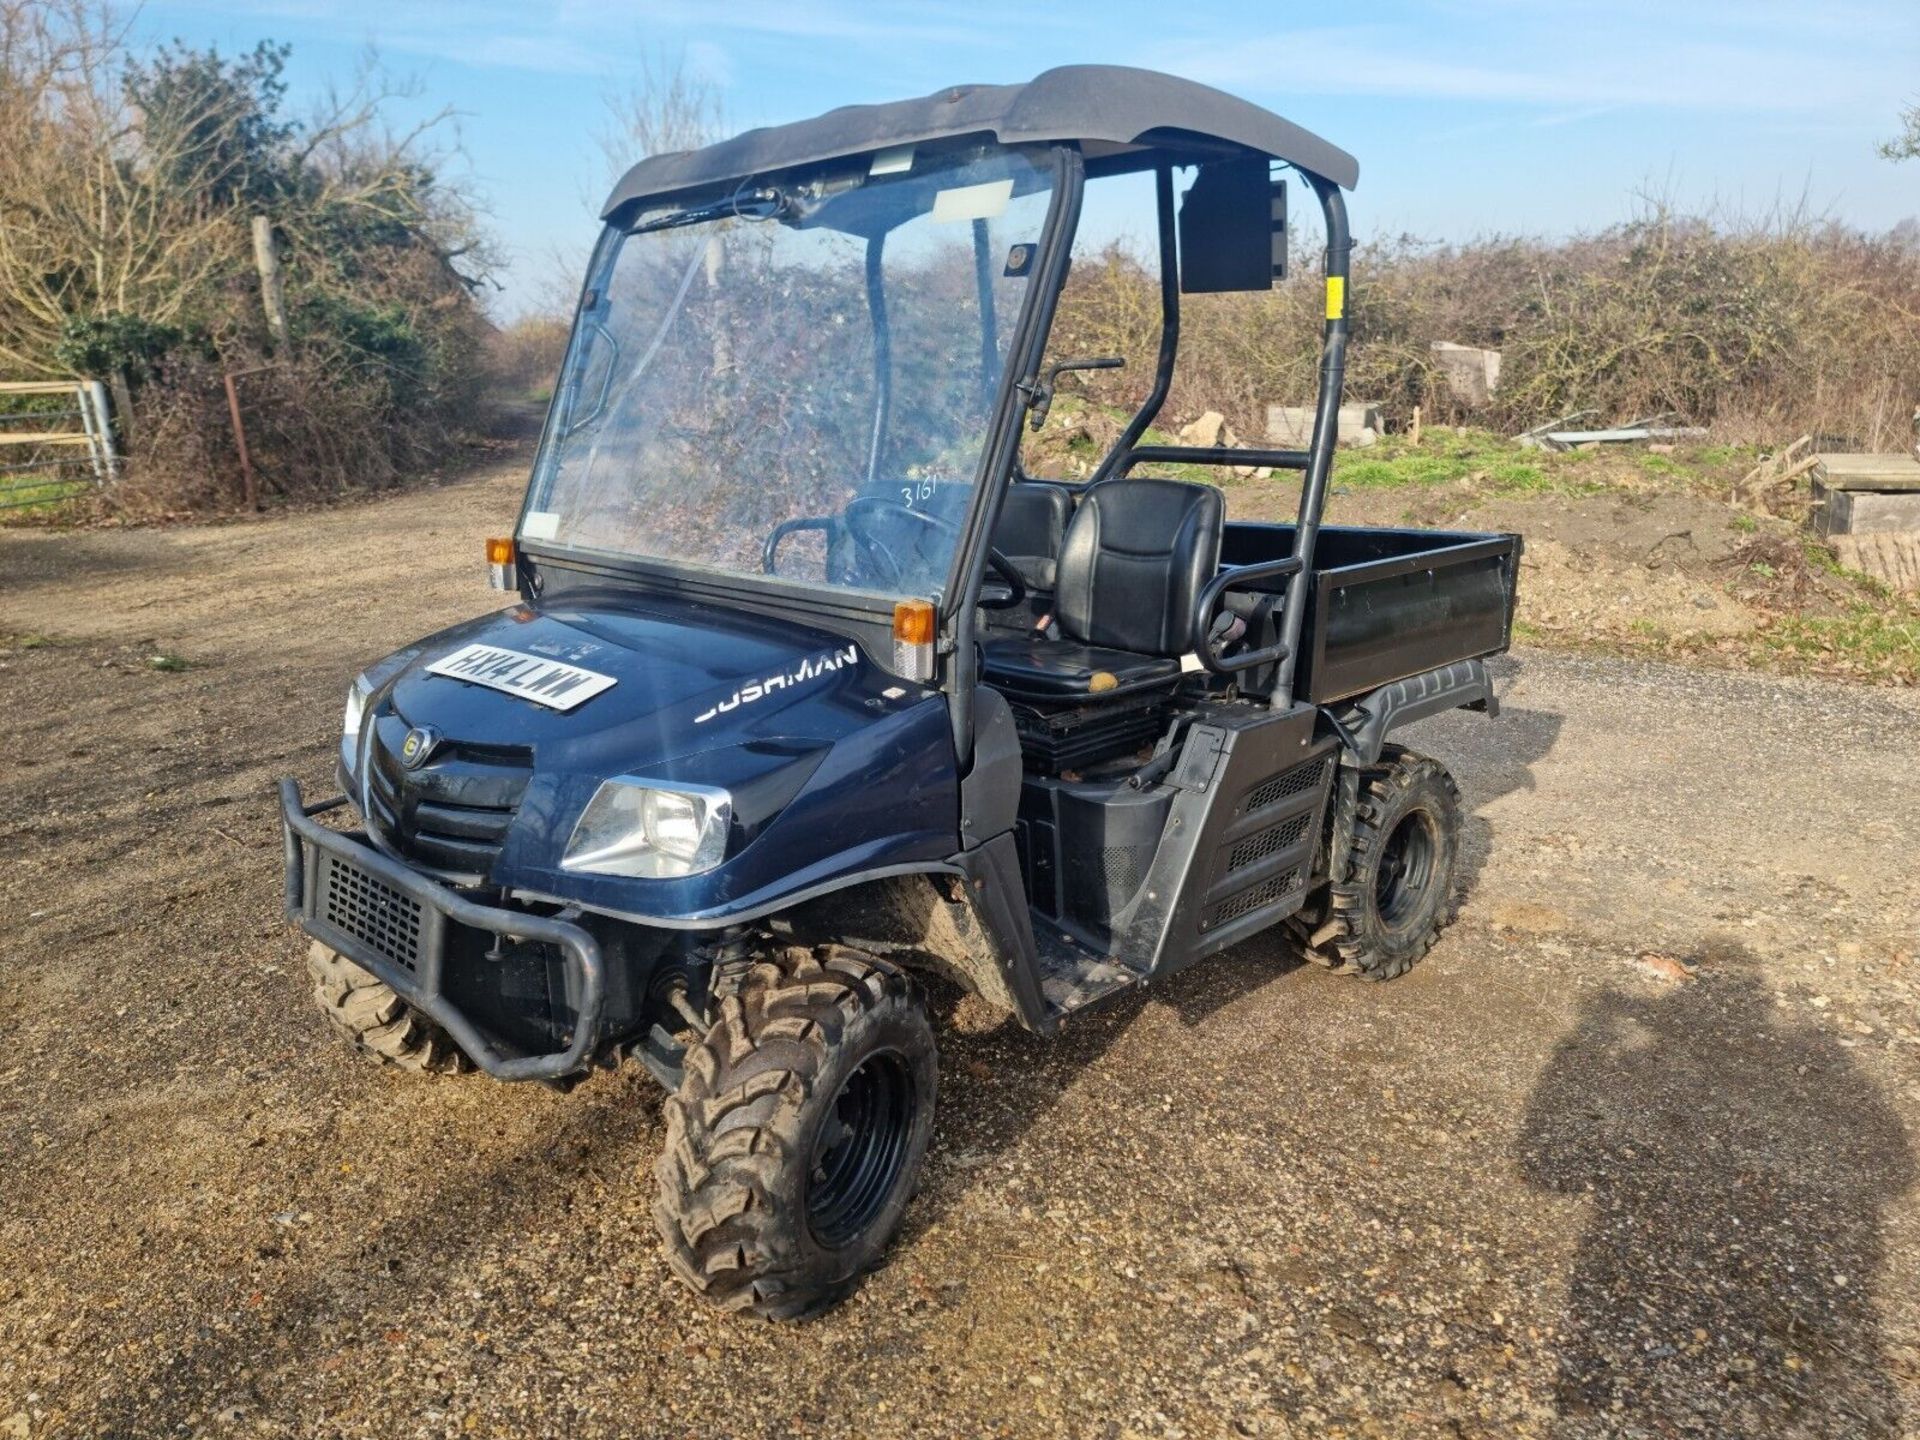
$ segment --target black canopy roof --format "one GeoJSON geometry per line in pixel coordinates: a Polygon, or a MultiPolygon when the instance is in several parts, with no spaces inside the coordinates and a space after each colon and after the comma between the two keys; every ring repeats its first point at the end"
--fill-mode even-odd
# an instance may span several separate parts
{"type": "Polygon", "coordinates": [[[1154,146],[1178,149],[1183,138],[1223,141],[1268,155],[1351,189],[1359,168],[1354,157],[1283,118],[1216,89],[1166,74],[1130,67],[1077,65],[1050,69],[1026,84],[953,87],[921,99],[837,108],[811,120],[753,130],[704,148],[649,157],[630,168],[607,200],[602,216],[609,216],[629,202],[814,162],[983,132],[1006,144],[1076,140],[1095,153],[1154,146]]]}

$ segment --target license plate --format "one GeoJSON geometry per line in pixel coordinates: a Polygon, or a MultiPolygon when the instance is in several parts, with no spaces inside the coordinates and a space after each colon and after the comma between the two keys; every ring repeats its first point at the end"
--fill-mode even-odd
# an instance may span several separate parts
{"type": "Polygon", "coordinates": [[[429,673],[485,686],[558,710],[569,710],[617,683],[615,678],[549,659],[484,644],[470,644],[427,665],[429,673]]]}

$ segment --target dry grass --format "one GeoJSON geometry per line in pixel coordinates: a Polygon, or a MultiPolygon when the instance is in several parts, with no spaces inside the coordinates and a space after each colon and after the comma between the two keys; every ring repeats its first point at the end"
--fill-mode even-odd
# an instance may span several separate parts
{"type": "MultiPolygon", "coordinates": [[[[1806,432],[1877,450],[1905,444],[1920,389],[1920,230],[1910,225],[1879,235],[1796,220],[1727,225],[1657,211],[1604,232],[1560,242],[1496,239],[1436,247],[1402,240],[1364,245],[1355,257],[1348,396],[1384,404],[1391,422],[1404,423],[1417,404],[1430,422],[1473,422],[1514,432],[1575,410],[1594,410],[1616,420],[1672,411],[1732,442],[1776,443],[1806,432]],[[1454,402],[1431,363],[1430,343],[1437,340],[1491,346],[1505,355],[1497,403],[1470,415],[1454,402]]],[[[1304,267],[1270,293],[1187,297],[1183,309],[1182,352],[1167,416],[1178,421],[1217,408],[1248,438],[1261,434],[1267,402],[1305,404],[1313,394],[1318,358],[1319,280],[1304,267]]],[[[1078,262],[1056,323],[1052,353],[1152,355],[1158,332],[1156,281],[1132,255],[1117,247],[1078,262]]],[[[1130,370],[1084,377],[1087,394],[1108,404],[1137,404],[1151,377],[1138,361],[1130,370]]]]}

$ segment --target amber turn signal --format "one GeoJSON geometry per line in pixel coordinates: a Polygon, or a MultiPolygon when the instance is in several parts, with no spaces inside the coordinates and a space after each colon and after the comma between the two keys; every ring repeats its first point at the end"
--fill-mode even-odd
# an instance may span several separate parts
{"type": "Polygon", "coordinates": [[[897,603],[894,610],[893,633],[896,642],[912,645],[932,644],[935,636],[935,609],[927,600],[905,600],[897,603]]]}
{"type": "Polygon", "coordinates": [[[489,586],[497,590],[510,591],[518,589],[515,543],[510,537],[495,537],[485,540],[485,550],[489,571],[489,586]]]}
{"type": "Polygon", "coordinates": [[[894,670],[906,679],[925,682],[933,677],[937,617],[934,606],[927,600],[903,600],[896,604],[893,618],[894,670]]]}

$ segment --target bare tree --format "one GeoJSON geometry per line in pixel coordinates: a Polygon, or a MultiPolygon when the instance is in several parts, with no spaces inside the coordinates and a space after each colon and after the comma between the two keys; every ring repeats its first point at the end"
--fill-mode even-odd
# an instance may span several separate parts
{"type": "Polygon", "coordinates": [[[716,86],[689,66],[684,53],[669,58],[661,52],[650,52],[641,59],[639,73],[625,90],[605,96],[607,122],[597,137],[605,161],[609,183],[618,179],[636,161],[651,156],[698,148],[721,138],[725,124],[724,109],[716,86]]]}
{"type": "Polygon", "coordinates": [[[9,137],[0,148],[0,348],[0,364],[21,373],[50,373],[58,341],[74,316],[104,313],[136,314],[155,325],[171,323],[231,267],[240,238],[228,213],[212,205],[195,185],[149,183],[158,169],[191,175],[195,158],[183,150],[144,148],[136,110],[126,101],[119,79],[125,60],[125,30],[111,11],[77,0],[0,0],[0,131],[9,137]]]}
{"type": "Polygon", "coordinates": [[[1920,102],[1903,111],[1902,118],[1904,128],[1902,133],[1879,146],[1879,153],[1888,160],[1897,161],[1920,158],[1920,102]]]}

